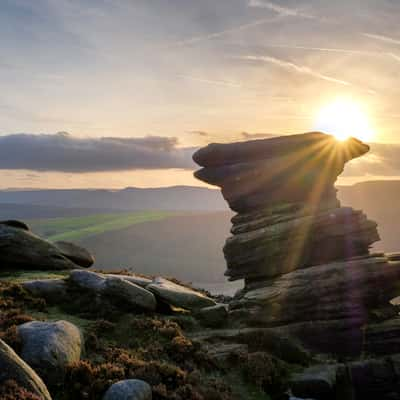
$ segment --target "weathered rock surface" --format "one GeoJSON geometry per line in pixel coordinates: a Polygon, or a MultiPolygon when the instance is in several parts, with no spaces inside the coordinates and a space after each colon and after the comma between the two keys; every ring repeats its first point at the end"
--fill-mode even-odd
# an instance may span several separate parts
{"type": "Polygon", "coordinates": [[[21,357],[38,372],[39,375],[48,383],[53,384],[62,380],[67,365],[76,362],[80,360],[83,345],[80,331],[76,326],[66,321],[46,322],[32,321],[19,326],[18,330],[22,343],[21,357]]]}
{"type": "Polygon", "coordinates": [[[0,224],[12,227],[17,228],[28,231],[30,231],[30,230],[29,226],[25,223],[21,221],[17,220],[2,220],[4,221],[0,221],[0,224]]]}
{"type": "Polygon", "coordinates": [[[41,379],[31,367],[25,362],[5,343],[0,338],[0,385],[7,380],[14,380],[23,388],[36,395],[43,400],[51,400],[51,397],[45,385],[41,379]]]}
{"type": "Polygon", "coordinates": [[[223,325],[226,321],[228,316],[228,312],[226,304],[216,304],[218,305],[203,308],[198,311],[197,317],[201,319],[204,325],[214,327],[212,326],[216,326],[223,325]]]}
{"type": "Polygon", "coordinates": [[[80,288],[94,293],[99,296],[103,296],[113,302],[119,303],[124,305],[124,307],[138,308],[151,311],[155,311],[157,304],[156,299],[153,293],[150,291],[125,279],[122,275],[114,275],[102,274],[84,270],[73,270],[70,274],[70,282],[80,288]]]}
{"type": "Polygon", "coordinates": [[[336,196],[335,182],[347,162],[368,152],[369,147],[353,137],[341,143],[331,136],[316,132],[255,141],[226,144],[212,144],[196,152],[192,158],[203,168],[195,173],[196,177],[210,184],[219,186],[231,209],[238,213],[232,219],[231,237],[227,239],[223,250],[227,264],[226,274],[230,280],[244,279],[245,285],[230,304],[229,317],[241,322],[242,326],[269,328],[300,341],[307,349],[334,354],[358,356],[364,352],[371,354],[387,354],[389,344],[397,350],[398,323],[394,320],[381,324],[386,319],[394,317],[394,307],[390,308],[389,301],[400,295],[400,262],[398,253],[370,255],[370,246],[379,239],[377,224],[360,211],[341,206],[336,196]]]}
{"type": "Polygon", "coordinates": [[[358,325],[362,325],[368,321],[368,311],[387,303],[398,293],[400,277],[400,262],[390,262],[384,257],[366,257],[346,261],[326,264],[298,270],[282,275],[278,278],[263,282],[261,287],[248,290],[232,305],[233,309],[242,307],[253,310],[250,318],[263,324],[282,325],[295,322],[346,319],[358,325]]]}
{"type": "Polygon", "coordinates": [[[147,290],[141,287],[122,278],[118,277],[107,277],[106,280],[104,290],[104,295],[114,297],[119,299],[130,306],[134,307],[138,307],[146,310],[155,311],[157,304],[154,294],[147,290]]]}
{"type": "Polygon", "coordinates": [[[106,278],[99,274],[91,271],[79,270],[74,270],[70,272],[69,278],[72,283],[81,288],[84,289],[96,292],[100,292],[104,290],[105,286],[106,278]]]}
{"type": "Polygon", "coordinates": [[[20,269],[53,270],[58,270],[73,269],[77,266],[71,261],[63,256],[57,247],[33,234],[33,233],[21,227],[12,226],[4,223],[0,225],[0,259],[1,269],[8,270],[20,269]]]}
{"type": "Polygon", "coordinates": [[[66,298],[67,294],[67,282],[63,279],[43,279],[41,280],[36,280],[26,281],[21,283],[24,289],[31,293],[33,295],[38,297],[42,297],[50,301],[59,301],[66,298]]]}
{"type": "Polygon", "coordinates": [[[215,306],[216,302],[212,299],[199,292],[177,284],[161,277],[155,279],[151,284],[147,286],[147,289],[154,293],[158,297],[168,303],[176,307],[195,311],[205,307],[215,306]]]}
{"type": "Polygon", "coordinates": [[[291,379],[290,386],[293,394],[301,398],[312,398],[318,400],[327,400],[335,398],[337,373],[338,367],[337,365],[331,365],[316,365],[309,368],[300,373],[294,374],[291,379]]]}
{"type": "Polygon", "coordinates": [[[127,281],[135,284],[144,288],[151,283],[152,283],[152,279],[147,278],[136,274],[132,274],[128,275],[124,274],[118,274],[106,273],[108,274],[103,274],[104,277],[112,277],[121,278],[127,281]]]}
{"type": "Polygon", "coordinates": [[[64,241],[59,241],[54,243],[54,244],[60,251],[62,255],[63,255],[77,265],[83,267],[88,268],[93,264],[95,260],[92,254],[90,254],[88,250],[84,248],[73,243],[68,242],[64,241]]]}
{"type": "Polygon", "coordinates": [[[141,380],[135,379],[126,380],[120,381],[114,384],[108,389],[103,398],[103,400],[152,400],[152,391],[150,385],[145,382],[141,380]]]}

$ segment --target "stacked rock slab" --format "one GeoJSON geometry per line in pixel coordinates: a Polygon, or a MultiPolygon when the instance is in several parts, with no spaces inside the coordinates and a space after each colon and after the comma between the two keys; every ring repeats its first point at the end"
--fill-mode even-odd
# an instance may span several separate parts
{"type": "Polygon", "coordinates": [[[317,324],[321,333],[321,347],[330,351],[334,343],[326,332],[334,332],[339,341],[353,335],[361,342],[363,325],[370,322],[371,310],[387,308],[389,300],[399,294],[400,262],[391,256],[369,254],[370,245],[379,240],[376,223],[368,219],[363,212],[347,207],[342,207],[336,196],[335,182],[347,162],[368,152],[369,147],[353,137],[342,142],[329,135],[315,132],[263,140],[225,144],[211,144],[197,151],[192,158],[203,167],[194,174],[197,178],[210,184],[219,186],[231,209],[238,213],[232,218],[232,236],[227,239],[224,249],[227,266],[226,274],[230,280],[244,279],[245,287],[231,304],[231,312],[238,312],[249,323],[266,327],[291,327],[289,331],[316,342],[317,324]],[[344,334],[339,338],[339,330],[344,334]]]}
{"type": "Polygon", "coordinates": [[[228,267],[226,274],[230,280],[245,279],[247,285],[279,276],[297,269],[367,254],[372,243],[379,240],[376,223],[367,219],[364,213],[348,207],[341,207],[336,195],[335,182],[347,162],[368,152],[369,147],[356,139],[352,138],[342,143],[331,136],[316,132],[263,140],[226,144],[211,144],[195,153],[193,159],[203,167],[194,174],[199,179],[222,188],[222,193],[232,210],[238,213],[232,220],[232,236],[226,240],[224,252],[228,267]]]}

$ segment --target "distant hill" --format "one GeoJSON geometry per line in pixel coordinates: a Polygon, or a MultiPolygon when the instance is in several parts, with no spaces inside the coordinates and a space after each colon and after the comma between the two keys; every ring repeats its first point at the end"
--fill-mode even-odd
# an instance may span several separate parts
{"type": "Polygon", "coordinates": [[[0,203],[0,220],[13,219],[20,219],[24,220],[29,219],[65,218],[68,218],[86,216],[96,214],[104,214],[112,212],[123,212],[118,210],[87,208],[74,208],[60,207],[48,205],[18,204],[0,203]]]}
{"type": "Polygon", "coordinates": [[[226,204],[218,190],[198,187],[182,186],[175,186],[164,188],[127,188],[120,190],[30,190],[16,191],[6,190],[0,191],[0,203],[36,205],[69,208],[77,208],[100,209],[134,211],[135,210],[166,210],[193,211],[216,210],[227,210],[226,204]]]}
{"type": "Polygon", "coordinates": [[[400,251],[400,226],[399,222],[400,210],[400,181],[371,181],[357,184],[350,186],[344,186],[339,188],[339,197],[344,205],[348,205],[357,209],[361,209],[367,214],[370,219],[375,220],[378,224],[378,230],[382,240],[373,246],[375,250],[391,252],[392,251],[400,251]]]}

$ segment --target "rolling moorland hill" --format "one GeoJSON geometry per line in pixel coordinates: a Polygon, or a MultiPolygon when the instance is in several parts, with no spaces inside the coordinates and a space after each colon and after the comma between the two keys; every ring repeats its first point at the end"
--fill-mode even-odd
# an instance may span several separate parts
{"type": "MultiPolygon", "coordinates": [[[[0,202],[13,200],[16,204],[1,204],[0,219],[18,218],[26,220],[34,231],[52,240],[73,240],[87,247],[96,257],[96,268],[108,270],[117,270],[123,268],[150,274],[161,273],[165,276],[174,276],[182,280],[205,286],[214,291],[229,290],[238,286],[227,284],[224,275],[225,263],[221,249],[230,230],[230,219],[233,213],[227,209],[218,190],[188,187],[175,187],[170,188],[111,191],[68,191],[0,191],[0,202]],[[43,201],[46,205],[30,205],[28,201],[37,202],[43,201]],[[130,207],[134,210],[128,212],[117,207],[130,207]],[[135,207],[146,209],[151,211],[134,211],[135,207]],[[101,196],[101,200],[95,201],[96,195],[101,196]],[[104,199],[114,199],[108,203],[104,199]],[[104,207],[94,209],[95,205],[104,207]],[[133,193],[140,194],[136,198],[133,193]],[[83,208],[73,208],[78,205],[83,208]]],[[[370,217],[378,223],[381,241],[374,245],[376,251],[394,251],[398,249],[397,224],[397,217],[400,211],[396,201],[400,194],[400,181],[375,181],[339,187],[339,197],[344,205],[350,205],[356,209],[363,209],[370,217]]]]}

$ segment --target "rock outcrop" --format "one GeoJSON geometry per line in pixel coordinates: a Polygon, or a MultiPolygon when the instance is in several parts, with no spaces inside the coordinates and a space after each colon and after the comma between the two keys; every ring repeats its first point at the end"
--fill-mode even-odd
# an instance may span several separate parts
{"type": "MultiPolygon", "coordinates": [[[[379,239],[376,223],[368,219],[362,211],[341,206],[336,196],[335,182],[347,162],[368,152],[368,146],[353,137],[341,143],[330,135],[314,132],[270,139],[228,144],[211,144],[195,153],[193,159],[204,168],[195,173],[196,177],[210,184],[219,186],[231,209],[238,213],[232,219],[232,236],[227,239],[224,249],[227,266],[226,274],[230,280],[244,279],[246,285],[230,305],[230,314],[235,315],[246,325],[274,328],[301,339],[309,348],[337,354],[362,352],[364,344],[363,327],[380,319],[371,315],[377,310],[390,308],[389,301],[400,293],[400,263],[396,255],[370,254],[370,246],[379,239]]],[[[389,316],[396,315],[391,308],[389,316]]]]}

